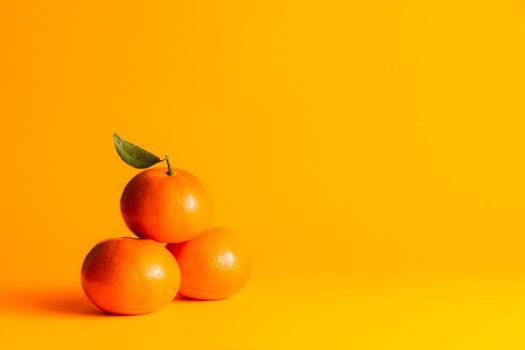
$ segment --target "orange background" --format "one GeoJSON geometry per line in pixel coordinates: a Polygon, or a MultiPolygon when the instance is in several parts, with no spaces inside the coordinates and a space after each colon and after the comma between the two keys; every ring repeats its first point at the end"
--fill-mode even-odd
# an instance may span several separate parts
{"type": "Polygon", "coordinates": [[[523,202],[525,195],[524,95],[525,71],[525,8],[522,1],[273,1],[0,1],[0,144],[1,150],[0,345],[4,348],[110,348],[251,349],[493,349],[524,348],[525,275],[523,202]],[[82,294],[79,281],[80,264],[91,247],[104,238],[129,235],[120,216],[118,201],[124,185],[137,172],[120,161],[113,148],[111,134],[115,132],[159,155],[169,154],[175,165],[199,175],[211,189],[215,203],[214,224],[236,229],[253,257],[255,270],[247,287],[233,299],[217,302],[174,302],[156,314],[132,317],[111,317],[98,313],[82,294]]]}

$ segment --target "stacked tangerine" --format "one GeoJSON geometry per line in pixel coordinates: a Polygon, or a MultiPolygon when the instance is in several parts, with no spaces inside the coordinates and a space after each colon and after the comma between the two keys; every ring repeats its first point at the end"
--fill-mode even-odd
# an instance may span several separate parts
{"type": "Polygon", "coordinates": [[[131,179],[124,189],[120,202],[123,218],[127,226],[138,238],[127,237],[107,239],[94,246],[84,260],[81,272],[81,283],[86,296],[99,308],[107,312],[117,314],[139,314],[155,312],[173,300],[177,294],[189,298],[200,300],[215,300],[230,297],[241,289],[248,279],[250,272],[250,260],[234,232],[227,228],[210,227],[212,212],[210,196],[201,181],[189,172],[173,168],[168,157],[163,159],[113,134],[117,154],[129,165],[144,170],[131,179]],[[165,160],[168,167],[146,169],[165,160]]]}

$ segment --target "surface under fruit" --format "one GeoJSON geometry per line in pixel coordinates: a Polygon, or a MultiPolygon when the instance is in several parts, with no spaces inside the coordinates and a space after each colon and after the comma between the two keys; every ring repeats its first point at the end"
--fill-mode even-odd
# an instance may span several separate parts
{"type": "Polygon", "coordinates": [[[174,169],[174,175],[167,175],[167,168],[153,168],[143,171],[130,180],[123,192],[121,199],[121,209],[124,220],[129,229],[139,237],[153,239],[160,242],[171,243],[182,242],[194,238],[206,230],[210,226],[212,211],[211,199],[205,187],[197,177],[183,170],[174,169]]]}
{"type": "Polygon", "coordinates": [[[177,244],[170,244],[166,246],[172,253],[178,261],[181,272],[181,283],[179,294],[190,298],[202,300],[213,300],[226,298],[231,296],[240,290],[248,280],[251,270],[251,262],[245,250],[234,232],[225,228],[211,228],[192,240],[177,244]]]}
{"type": "Polygon", "coordinates": [[[180,272],[177,262],[166,248],[161,244],[152,240],[125,237],[110,239],[100,242],[89,252],[84,261],[81,272],[81,280],[83,289],[87,297],[98,307],[106,312],[118,314],[141,314],[155,311],[172,301],[176,295],[180,285],[180,272]]]}

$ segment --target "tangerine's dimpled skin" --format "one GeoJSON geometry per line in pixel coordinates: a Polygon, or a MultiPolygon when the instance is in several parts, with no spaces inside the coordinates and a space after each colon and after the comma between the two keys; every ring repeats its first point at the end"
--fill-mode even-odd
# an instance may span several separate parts
{"type": "Polygon", "coordinates": [[[106,240],[99,243],[89,252],[84,261],[81,272],[81,283],[86,296],[98,307],[107,312],[117,314],[142,314],[156,311],[173,300],[177,293],[180,283],[180,272],[177,262],[166,248],[160,243],[147,239],[129,238],[125,237],[106,240]]]}
{"type": "Polygon", "coordinates": [[[168,176],[166,168],[152,168],[141,172],[131,179],[125,188],[120,201],[122,214],[125,222],[129,229],[140,237],[153,239],[160,242],[171,243],[182,242],[194,238],[209,228],[212,212],[211,199],[207,190],[198,178],[184,170],[174,169],[174,175],[168,176]]]}
{"type": "Polygon", "coordinates": [[[178,294],[191,298],[202,300],[213,300],[226,298],[235,294],[244,286],[248,279],[251,271],[251,262],[246,252],[235,234],[231,230],[224,228],[210,228],[208,231],[189,241],[177,244],[168,244],[167,248],[175,257],[179,264],[181,271],[181,286],[178,294]]]}

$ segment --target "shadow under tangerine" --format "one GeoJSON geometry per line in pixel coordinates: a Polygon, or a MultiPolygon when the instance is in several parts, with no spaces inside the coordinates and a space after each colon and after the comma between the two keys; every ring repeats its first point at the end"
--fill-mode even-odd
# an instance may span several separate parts
{"type": "MultiPolygon", "coordinates": [[[[21,315],[39,315],[37,314],[72,316],[90,316],[94,317],[115,316],[122,316],[109,313],[99,309],[91,303],[80,289],[43,289],[36,288],[32,289],[26,288],[21,288],[17,289],[8,289],[0,290],[0,310],[15,313],[21,315]]],[[[177,295],[172,302],[192,303],[203,303],[181,295],[177,295]]],[[[135,315],[125,315],[129,317],[135,315]]]]}
{"type": "Polygon", "coordinates": [[[0,291],[0,308],[7,311],[16,312],[21,314],[30,313],[41,313],[63,315],[102,316],[107,314],[93,306],[85,296],[80,289],[61,290],[45,289],[13,289],[0,291]]]}

